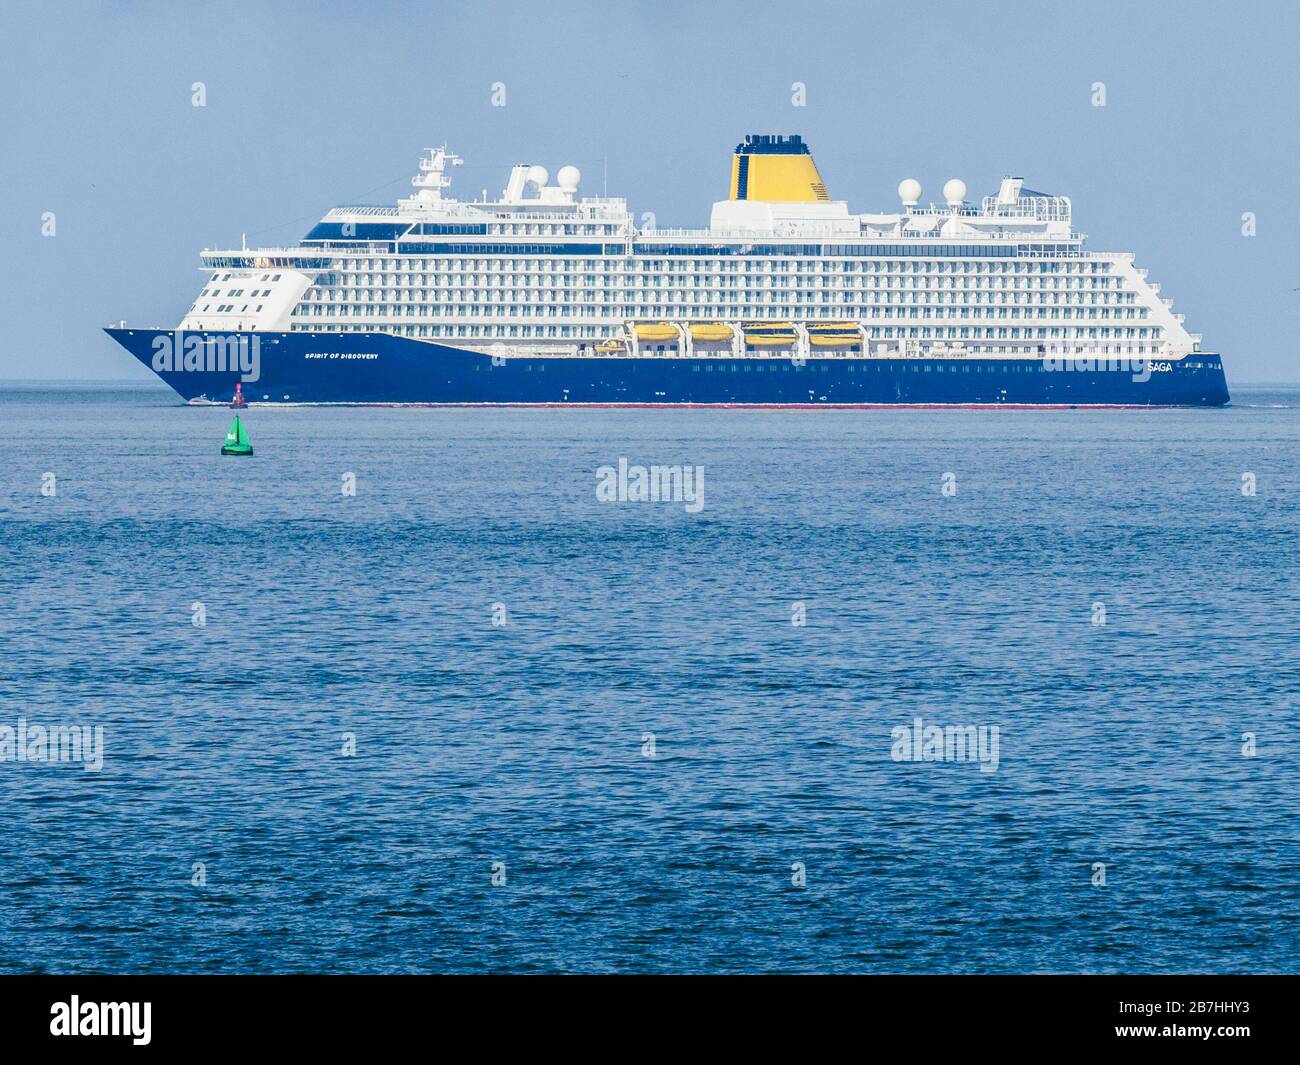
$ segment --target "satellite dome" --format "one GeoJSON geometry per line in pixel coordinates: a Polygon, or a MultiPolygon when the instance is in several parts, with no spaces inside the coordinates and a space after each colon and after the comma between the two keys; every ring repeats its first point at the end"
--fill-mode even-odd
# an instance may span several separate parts
{"type": "Polygon", "coordinates": [[[564,191],[570,193],[577,191],[581,178],[581,174],[578,168],[572,165],[564,165],[557,174],[557,184],[564,191]]]}
{"type": "Polygon", "coordinates": [[[922,193],[922,185],[915,179],[909,178],[902,181],[898,187],[898,194],[904,206],[915,206],[920,200],[922,193]]]}
{"type": "Polygon", "coordinates": [[[528,181],[540,188],[545,187],[549,179],[549,174],[546,168],[540,165],[534,165],[529,168],[528,175],[528,181]]]}
{"type": "Polygon", "coordinates": [[[943,192],[945,202],[950,206],[959,206],[965,201],[967,190],[965,183],[959,179],[953,178],[944,185],[943,192]]]}

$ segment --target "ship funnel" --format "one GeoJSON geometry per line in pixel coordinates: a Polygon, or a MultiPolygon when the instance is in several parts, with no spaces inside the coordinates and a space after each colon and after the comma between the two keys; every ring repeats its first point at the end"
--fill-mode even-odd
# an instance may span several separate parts
{"type": "Polygon", "coordinates": [[[804,202],[829,201],[829,196],[810,151],[800,135],[774,135],[750,134],[736,149],[733,158],[730,192],[730,200],[752,200],[776,202],[804,202]]]}

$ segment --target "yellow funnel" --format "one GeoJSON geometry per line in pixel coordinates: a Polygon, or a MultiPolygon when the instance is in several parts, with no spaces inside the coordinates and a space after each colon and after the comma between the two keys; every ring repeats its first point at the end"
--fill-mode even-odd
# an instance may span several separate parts
{"type": "Polygon", "coordinates": [[[729,199],[786,202],[809,202],[830,200],[827,191],[808,147],[799,135],[758,135],[750,134],[736,149],[733,161],[729,199]]]}

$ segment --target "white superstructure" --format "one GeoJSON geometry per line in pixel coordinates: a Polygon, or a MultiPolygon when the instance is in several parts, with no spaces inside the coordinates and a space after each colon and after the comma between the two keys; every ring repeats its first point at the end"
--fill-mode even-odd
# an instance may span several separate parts
{"type": "MultiPolygon", "coordinates": [[[[623,199],[581,196],[578,169],[561,166],[553,184],[544,166],[518,164],[498,199],[456,200],[448,191],[458,158],[441,146],[424,155],[410,196],[391,206],[345,206],[332,209],[297,246],[203,251],[208,280],[180,326],[187,330],[382,332],[510,355],[544,352],[576,356],[620,352],[632,356],[807,352],[813,336],[821,354],[913,355],[1177,357],[1198,349],[1198,341],[1128,253],[1091,252],[1073,228],[1069,198],[1031,191],[1014,176],[975,206],[959,179],[945,184],[942,204],[923,205],[919,182],[902,181],[899,208],[883,213],[853,213],[846,202],[828,199],[818,177],[810,193],[787,199],[746,195],[743,175],[731,198],[714,204],[708,229],[639,228],[623,199]]],[[[754,160],[779,158],[798,137],[754,144],[754,160]]]]}

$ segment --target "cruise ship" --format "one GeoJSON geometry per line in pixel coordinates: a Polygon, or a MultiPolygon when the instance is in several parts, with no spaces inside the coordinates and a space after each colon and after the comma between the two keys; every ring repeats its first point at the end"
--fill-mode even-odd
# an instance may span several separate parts
{"type": "Polygon", "coordinates": [[[444,146],[426,151],[409,195],[393,205],[355,205],[332,208],[295,246],[203,250],[203,289],[176,328],[109,326],[108,333],[185,399],[197,403],[307,404],[850,407],[955,405],[983,407],[1217,406],[1230,400],[1219,355],[1206,350],[1129,252],[1091,251],[1073,225],[1070,198],[1036,191],[1011,175],[976,205],[959,178],[945,183],[940,203],[923,204],[921,184],[909,177],[898,186],[899,206],[881,213],[857,213],[831,196],[809,149],[799,135],[747,135],[731,157],[729,196],[713,205],[707,229],[664,229],[637,223],[625,199],[582,195],[579,169],[515,164],[499,198],[455,199],[449,190],[460,159],[444,146]]]}

